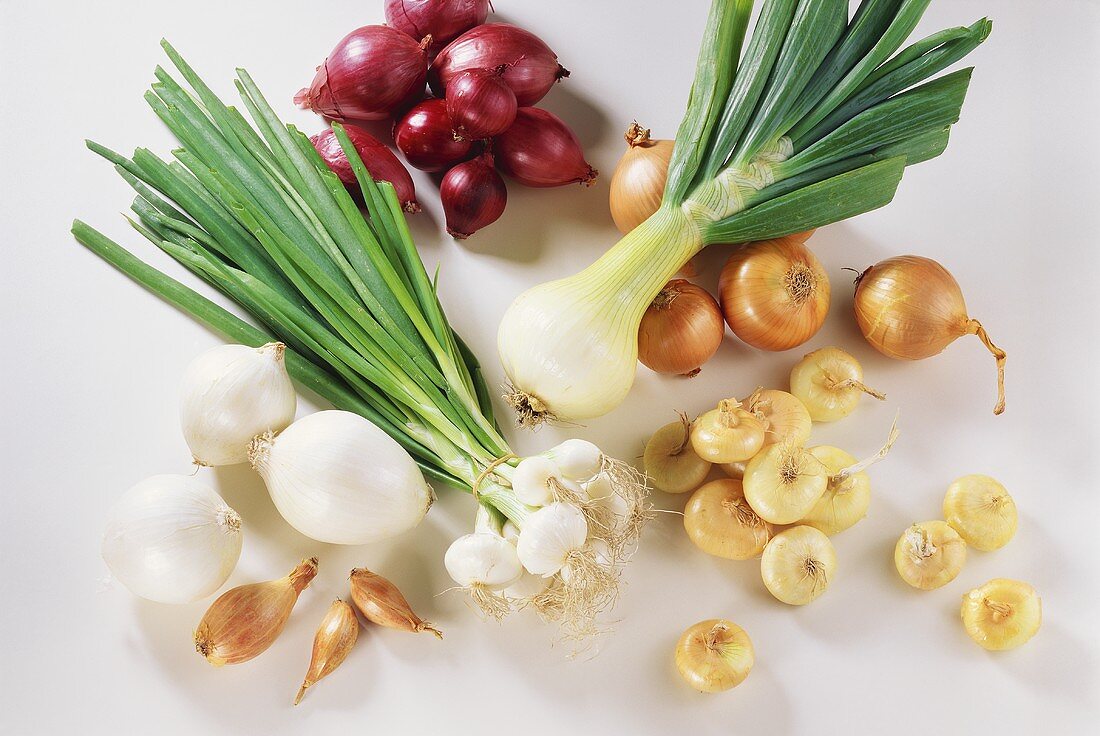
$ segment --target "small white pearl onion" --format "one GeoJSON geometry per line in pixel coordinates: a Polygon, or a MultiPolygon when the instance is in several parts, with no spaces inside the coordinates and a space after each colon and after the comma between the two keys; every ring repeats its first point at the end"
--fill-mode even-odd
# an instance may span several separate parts
{"type": "Polygon", "coordinates": [[[544,506],[553,501],[553,492],[550,484],[551,480],[561,481],[563,477],[556,463],[546,457],[537,455],[523,459],[517,466],[512,479],[512,488],[517,498],[522,502],[531,506],[544,506]]]}
{"type": "Polygon", "coordinates": [[[494,589],[502,588],[517,580],[524,572],[515,547],[502,537],[494,533],[476,532],[461,537],[454,541],[445,553],[444,564],[452,579],[460,586],[484,585],[494,589]]]}
{"type": "Polygon", "coordinates": [[[501,531],[502,536],[511,544],[515,546],[518,542],[520,531],[519,527],[515,525],[516,524],[509,520],[504,522],[501,531]]]}
{"type": "Polygon", "coordinates": [[[527,571],[537,575],[550,576],[556,573],[563,567],[570,553],[583,547],[587,536],[587,523],[581,510],[572,504],[556,502],[537,510],[525,521],[518,541],[517,550],[520,560],[527,571]]]}
{"type": "Polygon", "coordinates": [[[250,443],[253,438],[266,432],[280,432],[293,421],[296,409],[296,394],[283,360],[285,346],[280,343],[270,343],[259,348],[236,345],[222,345],[206,351],[191,362],[185,371],[180,388],[180,418],[184,437],[196,462],[210,466],[228,465],[246,462],[250,443]]]}
{"type": "Polygon", "coordinates": [[[574,438],[567,440],[543,454],[556,463],[562,475],[567,479],[579,482],[585,482],[591,480],[602,468],[604,457],[600,449],[592,443],[581,439],[574,438]]]}
{"type": "Polygon", "coordinates": [[[159,475],[148,478],[129,489],[112,508],[102,541],[102,555],[113,576],[137,596],[162,603],[189,603],[211,595],[224,583],[236,565],[242,548],[240,517],[212,489],[192,477],[179,475],[159,475]]]}
{"type": "Polygon", "coordinates": [[[597,504],[611,513],[614,525],[612,532],[617,534],[623,532],[629,519],[630,508],[628,502],[616,492],[609,476],[605,473],[600,473],[589,482],[582,485],[588,497],[597,504]]]}
{"type": "Polygon", "coordinates": [[[547,589],[552,581],[552,576],[541,576],[525,572],[517,580],[504,589],[503,594],[506,598],[521,600],[533,598],[547,589]]]}

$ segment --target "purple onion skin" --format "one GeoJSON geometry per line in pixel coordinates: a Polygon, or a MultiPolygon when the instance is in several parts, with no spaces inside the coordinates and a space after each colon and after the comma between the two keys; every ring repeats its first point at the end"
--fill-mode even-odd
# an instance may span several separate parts
{"type": "Polygon", "coordinates": [[[447,113],[445,99],[427,99],[416,105],[394,125],[394,140],[397,147],[413,167],[430,172],[444,171],[469,157],[473,146],[472,141],[455,137],[450,119],[447,113]]]}
{"type": "Polygon", "coordinates": [[[311,86],[295,95],[295,103],[334,120],[383,120],[423,96],[428,63],[426,44],[419,43],[404,33],[383,25],[370,25],[355,30],[341,40],[318,69],[311,86]]]}
{"type": "Polygon", "coordinates": [[[471,69],[458,74],[448,86],[446,96],[447,110],[457,135],[475,140],[489,138],[505,132],[514,122],[518,108],[515,96],[511,89],[503,80],[499,71],[483,69],[471,69]]]}
{"type": "MultiPolygon", "coordinates": [[[[414,183],[407,169],[387,146],[365,131],[350,125],[345,127],[346,132],[372,178],[376,181],[388,181],[393,185],[404,210],[409,213],[419,212],[421,208],[416,199],[414,183]]],[[[333,131],[329,128],[311,137],[314,147],[356,200],[362,204],[363,195],[353,170],[333,131]]]]}
{"type": "Polygon", "coordinates": [[[387,24],[418,41],[429,35],[434,39],[427,50],[431,59],[450,42],[466,31],[485,22],[490,8],[490,0],[385,0],[385,15],[387,24]]]}
{"type": "Polygon", "coordinates": [[[530,106],[542,99],[558,80],[568,76],[569,72],[557,62],[557,56],[542,40],[528,31],[507,23],[490,23],[474,27],[453,41],[436,56],[429,70],[428,80],[436,95],[441,97],[445,95],[447,85],[461,72],[474,68],[495,69],[504,65],[503,78],[514,91],[519,107],[530,106]]]}
{"type": "Polygon", "coordinates": [[[590,187],[599,174],[584,158],[583,150],[571,129],[558,116],[539,108],[519,108],[515,123],[503,134],[493,140],[493,149],[497,165],[502,171],[526,186],[535,187],[554,187],[577,182],[590,187]]]}
{"type": "Polygon", "coordinates": [[[440,195],[446,219],[448,233],[457,239],[465,239],[477,231],[495,222],[504,212],[507,202],[507,190],[504,181],[494,168],[492,155],[487,152],[480,156],[458,164],[449,170],[441,182],[440,195]]]}

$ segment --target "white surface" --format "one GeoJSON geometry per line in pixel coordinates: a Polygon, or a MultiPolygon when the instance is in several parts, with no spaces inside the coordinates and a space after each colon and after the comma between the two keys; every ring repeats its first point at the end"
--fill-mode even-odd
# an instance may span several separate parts
{"type": "MultiPolygon", "coordinates": [[[[227,96],[234,65],[246,65],[286,117],[315,130],[320,122],[291,108],[290,99],[341,34],[381,18],[381,1],[306,4],[286,2],[48,3],[0,1],[0,130],[4,267],[0,276],[4,401],[3,466],[0,733],[317,733],[367,729],[372,733],[792,733],[1082,733],[1098,713],[1096,415],[1097,150],[1100,7],[1090,1],[938,0],[918,30],[920,34],[993,16],[995,33],[970,59],[979,68],[947,154],[908,172],[892,206],[818,233],[812,241],[834,280],[833,315],[809,347],[840,343],[864,360],[869,380],[891,396],[884,406],[865,402],[849,421],[815,429],[814,438],[863,454],[877,447],[898,407],[903,435],[891,457],[872,472],[875,496],[868,520],[836,538],[841,570],[828,594],[807,608],[793,610],[768,597],[754,563],[711,559],[690,546],[675,515],[660,515],[630,568],[613,635],[576,660],[529,614],[498,625],[479,621],[450,587],[441,559],[445,545],[473,523],[470,499],[447,490],[420,529],[391,544],[342,549],[311,543],[282,522],[255,475],[243,468],[202,472],[245,517],[246,545],[233,584],[283,575],[302,555],[319,554],[322,568],[280,640],[261,659],[215,672],[191,649],[190,634],[206,603],[174,608],[136,600],[116,584],[103,590],[99,538],[107,507],[129,485],[155,472],[187,472],[188,456],[176,424],[176,386],[187,360],[219,339],[111,270],[72,241],[67,230],[74,215],[87,220],[174,274],[180,273],[120,220],[131,196],[121,179],[81,146],[87,136],[124,151],[140,145],[166,152],[171,138],[141,100],[165,34],[227,96]],[[940,259],[961,281],[971,309],[1008,351],[1008,413],[994,419],[993,361],[974,338],[961,340],[937,358],[913,365],[882,359],[861,341],[850,314],[850,274],[842,270],[908,251],[940,259]],[[890,562],[895,539],[909,522],[937,517],[947,483],[972,471],[993,474],[1011,489],[1022,513],[1018,536],[999,553],[974,552],[958,579],[938,592],[918,593],[899,581],[890,562]],[[289,704],[305,670],[314,628],[331,598],[346,594],[346,570],[365,563],[392,578],[447,639],[368,630],[346,664],[294,709],[289,704]],[[989,655],[968,641],[958,620],[960,594],[996,575],[1031,581],[1043,596],[1045,626],[1025,649],[989,655]],[[753,636],[758,664],[746,683],[728,694],[700,696],[680,682],[671,663],[672,644],[685,626],[716,615],[733,618],[753,636]]],[[[442,300],[497,382],[494,329],[506,305],[523,287],[579,269],[616,239],[606,208],[607,180],[621,149],[620,132],[634,116],[670,137],[683,109],[707,3],[612,0],[497,0],[498,10],[545,36],[574,75],[545,101],[579,129],[592,162],[606,173],[595,188],[534,191],[514,186],[504,220],[462,246],[441,235],[438,204],[428,177],[416,176],[428,213],[413,219],[425,261],[442,263],[442,300]]],[[[723,395],[782,383],[798,352],[759,354],[729,337],[718,357],[692,382],[659,378],[642,370],[627,405],[578,432],[626,458],[639,454],[646,434],[681,410],[700,411],[723,395]]],[[[511,432],[520,450],[544,447],[568,433],[547,429],[536,435],[511,432]]],[[[723,255],[710,253],[703,283],[712,288],[723,255]]],[[[660,507],[681,509],[683,499],[658,495],[660,507]]]]}

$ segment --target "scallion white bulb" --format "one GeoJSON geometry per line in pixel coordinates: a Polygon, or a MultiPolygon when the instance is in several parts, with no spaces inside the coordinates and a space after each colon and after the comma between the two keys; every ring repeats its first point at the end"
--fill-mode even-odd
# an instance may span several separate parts
{"type": "Polygon", "coordinates": [[[236,565],[242,548],[241,519],[211,488],[192,477],[179,475],[157,475],[140,482],[128,490],[112,508],[102,541],[102,555],[113,576],[137,596],[162,603],[189,603],[211,595],[224,583],[236,565]]]}
{"type": "Polygon", "coordinates": [[[518,499],[525,504],[532,506],[544,506],[554,501],[554,489],[553,484],[562,482],[563,476],[557,464],[548,458],[540,455],[535,455],[524,459],[517,465],[512,480],[513,491],[518,499]]]}
{"type": "Polygon", "coordinates": [[[517,580],[524,572],[515,547],[501,536],[490,532],[475,532],[461,537],[454,541],[445,553],[444,564],[451,577],[458,585],[466,587],[482,586],[495,590],[501,589],[517,580]]]}
{"type": "Polygon", "coordinates": [[[588,482],[601,471],[604,461],[604,456],[600,449],[594,444],[585,440],[574,438],[565,441],[542,454],[546,457],[554,461],[565,478],[577,482],[588,482]]]}
{"type": "Polygon", "coordinates": [[[248,459],[262,477],[276,506],[285,519],[300,532],[318,541],[339,544],[364,544],[392,537],[413,528],[420,522],[434,499],[432,491],[414,460],[395,440],[362,416],[345,411],[321,411],[298,420],[277,436],[262,436],[253,441],[248,459]]]}
{"type": "Polygon", "coordinates": [[[180,392],[180,418],[184,436],[196,463],[209,466],[228,465],[245,462],[248,458],[249,444],[253,438],[266,432],[280,432],[293,421],[296,409],[296,394],[283,360],[285,346],[281,343],[269,343],[258,349],[241,345],[222,345],[206,351],[191,362],[185,371],[180,392]]]}
{"type": "Polygon", "coordinates": [[[572,553],[583,548],[588,532],[587,524],[583,512],[574,504],[555,502],[536,511],[524,522],[517,546],[518,555],[525,569],[532,574],[547,576],[557,573],[566,563],[572,553]]]}

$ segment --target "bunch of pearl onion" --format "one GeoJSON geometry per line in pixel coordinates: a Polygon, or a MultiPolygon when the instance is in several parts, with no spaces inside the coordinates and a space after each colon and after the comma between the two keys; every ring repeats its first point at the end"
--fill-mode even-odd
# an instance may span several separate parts
{"type": "Polygon", "coordinates": [[[595,631],[595,616],[610,605],[616,596],[621,565],[628,559],[649,512],[645,503],[646,485],[636,470],[603,454],[593,443],[573,438],[543,453],[493,467],[477,486],[479,504],[473,532],[454,541],[444,556],[449,575],[484,613],[498,619],[529,605],[545,618],[561,622],[567,635],[582,636],[595,631]],[[507,506],[507,516],[495,510],[507,506]]]}

